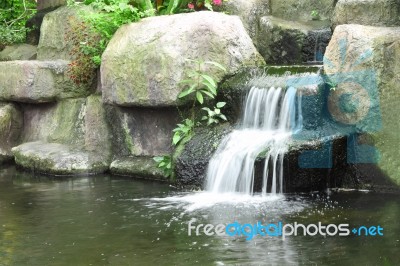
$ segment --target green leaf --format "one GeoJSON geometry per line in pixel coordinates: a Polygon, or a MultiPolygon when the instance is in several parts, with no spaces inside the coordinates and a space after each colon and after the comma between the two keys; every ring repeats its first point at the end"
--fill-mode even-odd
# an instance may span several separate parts
{"type": "Polygon", "coordinates": [[[216,105],[217,108],[221,108],[225,106],[226,104],[226,102],[218,102],[216,105]]]}
{"type": "Polygon", "coordinates": [[[208,111],[212,111],[207,107],[203,107],[202,110],[204,110],[208,112],[208,111]]]}
{"type": "Polygon", "coordinates": [[[208,119],[208,117],[207,116],[203,116],[201,120],[203,121],[208,119]]]}
{"type": "Polygon", "coordinates": [[[201,74],[202,77],[206,80],[214,87],[216,87],[217,84],[216,83],[213,78],[205,74],[201,74]]]}
{"type": "Polygon", "coordinates": [[[202,104],[203,104],[204,101],[202,93],[199,91],[196,93],[196,97],[199,103],[202,104]]]}
{"type": "Polygon", "coordinates": [[[178,144],[181,139],[181,138],[180,134],[175,134],[173,137],[173,144],[176,145],[178,144]]]}
{"type": "Polygon", "coordinates": [[[205,81],[203,81],[202,84],[206,86],[209,90],[210,92],[213,96],[214,97],[210,97],[213,98],[217,95],[216,87],[212,86],[209,82],[205,81]]]}
{"type": "Polygon", "coordinates": [[[178,98],[182,98],[185,97],[193,92],[194,92],[194,90],[196,86],[196,84],[193,84],[190,88],[185,90],[178,95],[178,98]]]}
{"type": "Polygon", "coordinates": [[[208,10],[213,11],[213,8],[209,0],[205,0],[204,3],[204,5],[208,10]]]}
{"type": "Polygon", "coordinates": [[[226,72],[226,68],[220,64],[216,62],[210,61],[206,61],[205,64],[209,64],[213,65],[226,72]]]}
{"type": "Polygon", "coordinates": [[[224,120],[227,121],[227,119],[225,115],[221,114],[220,113],[219,117],[224,120]]]}
{"type": "Polygon", "coordinates": [[[208,91],[206,90],[201,90],[201,92],[205,94],[211,98],[212,99],[214,99],[215,96],[208,91]]]}
{"type": "Polygon", "coordinates": [[[191,127],[195,124],[194,123],[191,119],[185,119],[186,126],[187,125],[191,127]]]}
{"type": "Polygon", "coordinates": [[[220,114],[220,109],[216,108],[215,108],[214,112],[216,113],[214,114],[218,114],[216,115],[220,114]]]}
{"type": "Polygon", "coordinates": [[[159,163],[164,160],[164,157],[153,157],[153,160],[158,163],[159,163]]]}

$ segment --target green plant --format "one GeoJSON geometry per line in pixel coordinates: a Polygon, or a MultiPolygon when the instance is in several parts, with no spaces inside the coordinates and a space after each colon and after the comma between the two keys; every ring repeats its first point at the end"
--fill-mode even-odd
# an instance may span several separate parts
{"type": "Polygon", "coordinates": [[[169,155],[165,156],[154,157],[153,160],[158,163],[157,167],[161,169],[166,177],[171,177],[173,173],[172,160],[171,156],[167,156],[169,155]]]}
{"type": "Polygon", "coordinates": [[[99,54],[101,54],[105,44],[101,38],[87,22],[71,17],[69,20],[69,27],[66,32],[65,37],[72,47],[70,54],[74,59],[70,64],[67,72],[70,78],[78,85],[88,85],[92,83],[95,76],[95,73],[100,59],[99,54]]]}
{"type": "Polygon", "coordinates": [[[190,136],[195,125],[194,121],[190,119],[185,119],[183,122],[183,124],[177,124],[178,127],[173,130],[174,133],[172,143],[175,145],[177,145],[180,141],[189,136],[190,136]]]}
{"type": "Polygon", "coordinates": [[[312,20],[319,20],[320,19],[320,15],[318,11],[316,10],[312,10],[311,12],[311,16],[312,20]]]}
{"type": "Polygon", "coordinates": [[[207,112],[207,115],[202,117],[202,121],[207,121],[207,124],[208,126],[212,124],[218,124],[220,121],[221,120],[227,121],[227,119],[225,115],[221,113],[221,108],[222,108],[227,104],[224,102],[218,102],[214,108],[214,110],[209,109],[211,108],[205,107],[201,109],[207,112]]]}
{"type": "Polygon", "coordinates": [[[5,46],[15,43],[19,43],[24,42],[26,38],[26,33],[30,30],[24,26],[28,19],[32,17],[36,12],[36,1],[32,0],[2,0],[0,3],[0,50],[5,46]]]}
{"type": "Polygon", "coordinates": [[[222,5],[222,0],[155,0],[155,5],[157,10],[159,14],[163,15],[168,14],[173,14],[187,12],[206,10],[210,10],[213,11],[213,6],[218,6],[222,5]]]}
{"type": "Polygon", "coordinates": [[[217,94],[217,82],[215,81],[215,77],[211,76],[206,70],[206,66],[209,66],[217,68],[225,72],[226,70],[221,64],[211,61],[206,61],[192,60],[188,59],[188,61],[192,62],[196,65],[195,70],[188,71],[188,75],[189,79],[183,80],[179,83],[183,85],[183,91],[177,96],[180,98],[184,98],[192,94],[196,95],[192,104],[192,121],[196,120],[195,119],[195,109],[196,101],[202,105],[204,102],[204,98],[207,97],[214,99],[217,94]]]}
{"type": "MultiPolygon", "coordinates": [[[[212,67],[221,70],[225,72],[227,70],[221,64],[211,61],[204,61],[186,59],[186,60],[195,64],[195,70],[190,70],[187,72],[189,79],[183,80],[179,83],[183,86],[183,91],[178,96],[178,98],[184,98],[194,94],[194,97],[190,112],[191,112],[191,118],[183,118],[183,123],[177,124],[177,128],[173,129],[174,136],[173,134],[172,144],[175,146],[189,140],[193,134],[195,126],[201,124],[200,122],[196,122],[196,118],[195,114],[196,110],[196,103],[203,105],[205,97],[207,97],[213,100],[217,94],[217,85],[216,78],[209,74],[209,67],[212,67]]],[[[225,106],[225,102],[219,102],[213,110],[206,107],[202,108],[203,110],[207,111],[208,116],[203,116],[203,120],[207,120],[207,126],[215,123],[219,123],[219,119],[227,121],[226,117],[222,114],[220,109],[225,106]]],[[[161,157],[154,157],[155,160],[160,162],[158,167],[162,169],[168,165],[173,165],[171,164],[161,163],[166,156],[161,157]]],[[[171,176],[173,171],[171,168],[171,176]]]]}
{"type": "Polygon", "coordinates": [[[337,88],[338,84],[336,82],[329,80],[325,81],[325,83],[329,86],[330,90],[335,91],[337,88]]]}

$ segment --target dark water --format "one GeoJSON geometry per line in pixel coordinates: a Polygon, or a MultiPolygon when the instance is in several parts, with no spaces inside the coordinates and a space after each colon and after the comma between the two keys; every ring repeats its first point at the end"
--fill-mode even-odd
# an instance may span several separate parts
{"type": "Polygon", "coordinates": [[[179,198],[186,195],[164,184],[105,176],[59,179],[20,173],[11,168],[0,170],[0,265],[207,265],[392,265],[400,265],[400,205],[399,196],[368,193],[349,193],[331,194],[328,198],[315,195],[288,195],[277,200],[262,202],[240,201],[233,204],[223,203],[212,205],[207,196],[179,198]],[[347,223],[353,226],[368,225],[381,225],[384,229],[384,236],[313,236],[288,236],[285,241],[278,237],[258,237],[246,242],[245,237],[215,236],[188,236],[188,222],[192,220],[196,224],[205,223],[256,222],[313,223],[334,224],[347,223]]]}

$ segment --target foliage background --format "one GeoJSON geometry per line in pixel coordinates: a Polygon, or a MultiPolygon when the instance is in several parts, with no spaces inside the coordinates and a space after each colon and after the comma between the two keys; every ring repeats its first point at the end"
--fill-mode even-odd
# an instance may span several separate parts
{"type": "Polygon", "coordinates": [[[33,16],[36,12],[36,1],[32,0],[0,0],[0,49],[4,48],[4,46],[15,43],[20,43],[25,41],[27,30],[28,30],[25,26],[27,20],[33,16]]]}

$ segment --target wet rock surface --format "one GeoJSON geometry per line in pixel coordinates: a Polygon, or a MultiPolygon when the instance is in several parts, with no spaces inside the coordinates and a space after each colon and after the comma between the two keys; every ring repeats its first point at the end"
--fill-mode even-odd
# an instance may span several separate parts
{"type": "Polygon", "coordinates": [[[125,157],[119,158],[111,163],[110,168],[110,173],[113,174],[123,176],[129,176],[148,179],[159,180],[165,181],[169,179],[166,177],[161,169],[157,167],[157,163],[153,159],[152,157],[136,157],[130,156],[132,157],[125,157]]]}

